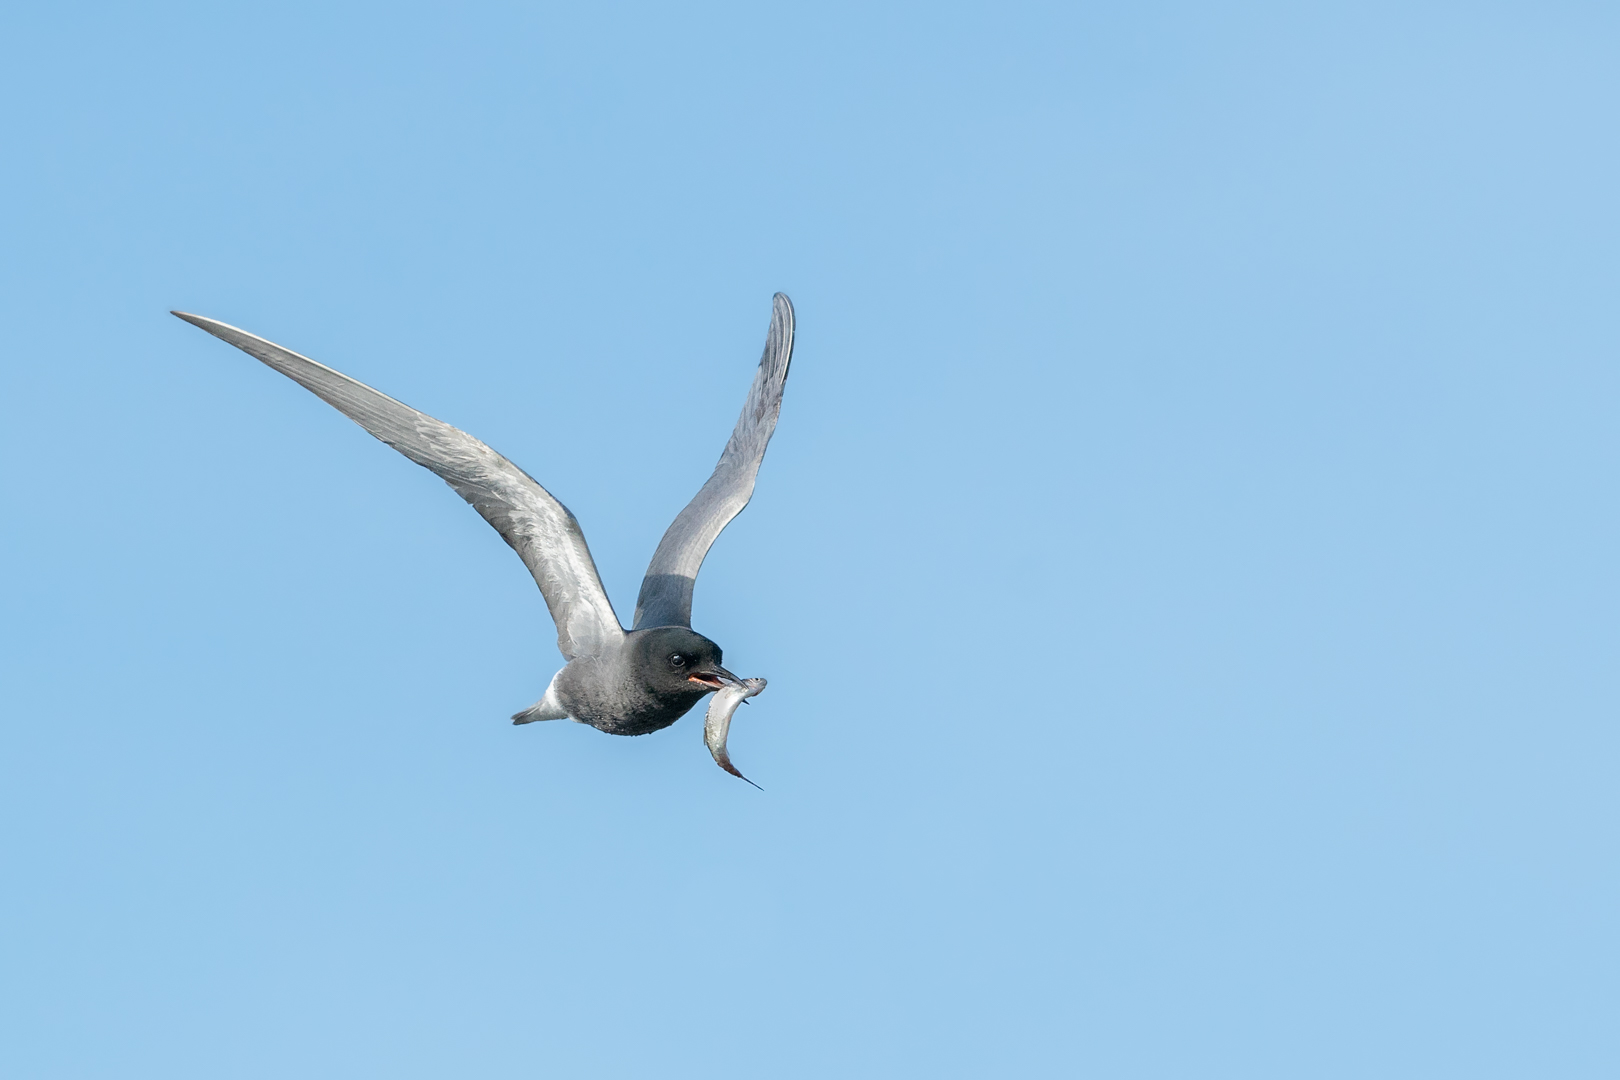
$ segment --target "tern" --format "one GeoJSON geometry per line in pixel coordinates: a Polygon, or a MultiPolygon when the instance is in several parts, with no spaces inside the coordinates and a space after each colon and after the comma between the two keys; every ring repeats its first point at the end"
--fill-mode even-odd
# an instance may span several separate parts
{"type": "MultiPolygon", "coordinates": [[[[765,451],[776,426],[793,347],[794,312],[787,295],[775,294],[767,341],[739,419],[712,475],[664,533],[642,582],[631,630],[623,628],[606,594],[581,529],[574,515],[526,472],[476,438],[311,359],[223,322],[179,311],[171,313],[240,349],[306,388],[401,454],[438,475],[482,516],[518,554],[537,583],[556,626],[564,665],[553,677],[540,701],[511,717],[514,724],[567,718],[615,735],[641,735],[669,727],[709,692],[737,687],[722,707],[727,725],[737,703],[759,692],[764,680],[741,680],[723,667],[721,646],[690,628],[695,579],[715,538],[750,500],[765,451]]],[[[725,755],[723,726],[714,756],[721,766],[740,777],[725,755]]],[[[716,745],[710,724],[705,742],[716,745]]]]}

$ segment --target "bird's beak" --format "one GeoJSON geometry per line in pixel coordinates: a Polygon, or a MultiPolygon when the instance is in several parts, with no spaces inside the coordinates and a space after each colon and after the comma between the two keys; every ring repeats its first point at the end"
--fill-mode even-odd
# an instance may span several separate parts
{"type": "Polygon", "coordinates": [[[708,671],[694,672],[688,676],[689,681],[702,685],[712,690],[718,690],[727,685],[732,685],[742,683],[740,679],[722,667],[717,665],[708,671]]]}

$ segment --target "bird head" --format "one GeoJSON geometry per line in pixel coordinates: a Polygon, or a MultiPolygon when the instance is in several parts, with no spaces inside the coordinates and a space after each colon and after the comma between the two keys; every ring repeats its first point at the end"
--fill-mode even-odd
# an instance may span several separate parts
{"type": "Polygon", "coordinates": [[[721,665],[722,651],[714,642],[685,627],[660,627],[642,631],[636,644],[640,662],[637,666],[646,674],[654,689],[667,693],[702,694],[741,681],[721,665]]]}

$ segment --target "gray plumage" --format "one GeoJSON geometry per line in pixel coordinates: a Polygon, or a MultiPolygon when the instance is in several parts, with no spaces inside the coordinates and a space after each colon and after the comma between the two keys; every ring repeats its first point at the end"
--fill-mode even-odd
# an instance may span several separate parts
{"type": "Polygon", "coordinates": [[[539,702],[513,717],[514,723],[570,718],[614,734],[641,734],[669,726],[708,692],[741,682],[721,666],[721,648],[689,628],[694,579],[714,539],[749,501],[762,458],[777,421],[793,345],[793,309],[787,297],[777,293],[765,350],[735,429],[712,475],[667,531],[655,553],[641,589],[632,631],[624,631],[607,597],[582,532],[572,513],[523,470],[472,436],[315,361],[225,323],[179,311],[174,314],[246,352],[299,383],[403,455],[440,476],[487,520],[522,559],[539,587],[557,627],[559,648],[566,661],[539,702]]]}
{"type": "Polygon", "coordinates": [[[774,296],[772,318],[763,354],[734,431],[711,477],[666,531],[651,561],[639,593],[633,628],[667,625],[689,626],[694,583],[708,550],[721,531],[749,502],[763,455],[776,425],[791,358],[794,331],[793,310],[787,297],[779,293],[774,296]]]}

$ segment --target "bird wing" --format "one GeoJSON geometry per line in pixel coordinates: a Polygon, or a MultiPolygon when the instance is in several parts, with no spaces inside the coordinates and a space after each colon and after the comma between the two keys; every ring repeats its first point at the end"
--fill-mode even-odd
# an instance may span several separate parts
{"type": "Polygon", "coordinates": [[[173,312],[176,316],[237,347],[305,387],[403,455],[441,477],[485,519],[520,556],[538,584],[557,627],[559,648],[566,658],[596,654],[621,640],[624,634],[602,586],[584,536],[573,514],[520,468],[471,435],[412,408],[322,364],[227,324],[192,314],[173,312]]]}
{"type": "Polygon", "coordinates": [[[666,531],[652,559],[638,597],[634,621],[634,629],[669,625],[690,626],[694,582],[707,552],[721,531],[749,503],[761,462],[777,421],[793,347],[794,311],[787,295],[776,293],[773,300],[773,314],[762,358],[735,428],[712,475],[666,531]]]}

